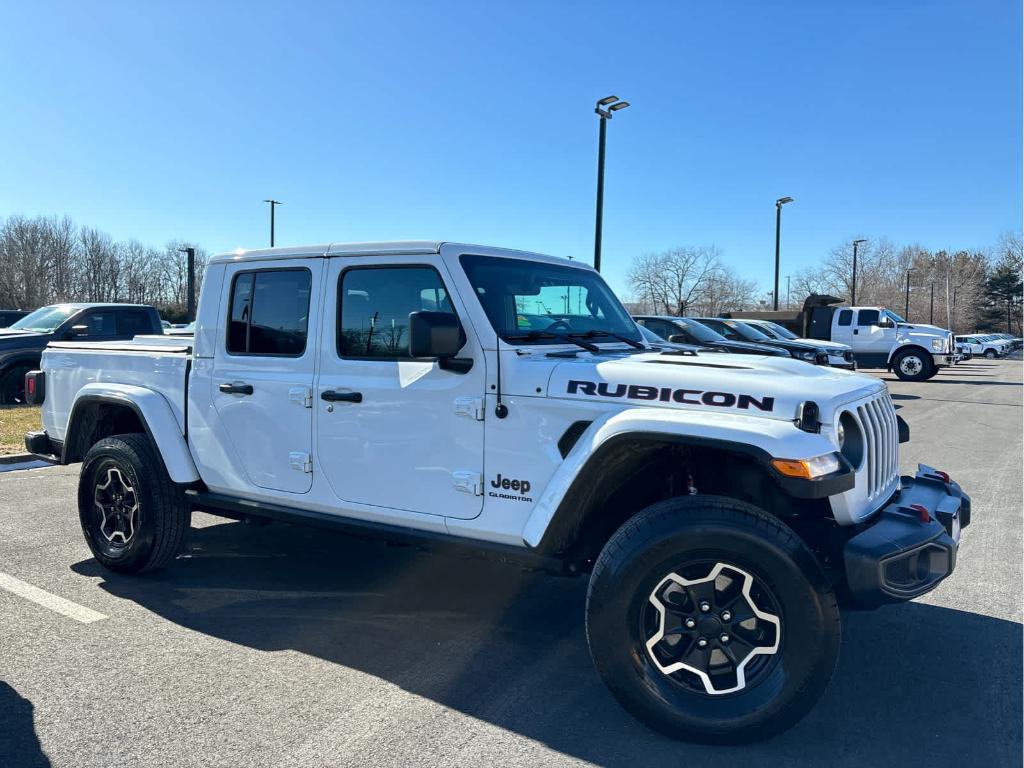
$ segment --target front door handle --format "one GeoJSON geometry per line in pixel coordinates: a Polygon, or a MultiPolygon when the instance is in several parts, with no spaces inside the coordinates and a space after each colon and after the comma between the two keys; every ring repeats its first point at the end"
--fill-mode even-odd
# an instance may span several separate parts
{"type": "Polygon", "coordinates": [[[853,334],[855,335],[859,335],[859,331],[856,329],[854,329],[853,334]]]}
{"type": "Polygon", "coordinates": [[[330,402],[337,402],[341,401],[358,403],[362,402],[363,397],[361,392],[339,392],[332,390],[326,390],[321,393],[321,399],[330,402]]]}
{"type": "Polygon", "coordinates": [[[219,385],[219,391],[223,393],[230,394],[252,395],[254,390],[252,385],[241,382],[235,382],[231,383],[223,383],[219,385]]]}

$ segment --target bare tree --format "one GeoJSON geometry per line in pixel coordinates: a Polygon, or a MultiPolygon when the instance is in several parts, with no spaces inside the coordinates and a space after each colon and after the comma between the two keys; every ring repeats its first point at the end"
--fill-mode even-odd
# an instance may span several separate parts
{"type": "Polygon", "coordinates": [[[690,306],[695,303],[711,277],[720,267],[719,258],[720,252],[715,246],[705,247],[681,247],[655,254],[645,254],[635,258],[627,276],[632,291],[636,300],[661,313],[680,315],[686,314],[690,306]]]}

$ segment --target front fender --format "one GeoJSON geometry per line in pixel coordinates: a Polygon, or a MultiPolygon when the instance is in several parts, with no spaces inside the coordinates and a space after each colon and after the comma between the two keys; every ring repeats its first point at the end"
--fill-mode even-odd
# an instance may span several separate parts
{"type": "Polygon", "coordinates": [[[175,483],[192,483],[200,479],[183,434],[167,400],[158,392],[140,386],[110,383],[90,383],[80,389],[73,402],[64,443],[70,444],[80,420],[88,405],[97,402],[117,405],[131,409],[136,415],[160,454],[170,477],[175,483]]]}
{"type": "Polygon", "coordinates": [[[790,421],[739,414],[645,408],[633,408],[614,413],[597,420],[581,435],[549,482],[526,522],[522,537],[529,547],[538,546],[566,495],[581,472],[603,447],[613,440],[632,436],[681,442],[691,441],[708,441],[720,446],[731,444],[744,453],[759,452],[775,458],[806,459],[837,450],[829,438],[821,434],[801,431],[790,421]]]}

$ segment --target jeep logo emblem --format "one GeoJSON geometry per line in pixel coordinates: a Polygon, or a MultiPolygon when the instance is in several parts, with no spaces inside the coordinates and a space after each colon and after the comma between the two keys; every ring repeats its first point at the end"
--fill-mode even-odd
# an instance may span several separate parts
{"type": "Polygon", "coordinates": [[[492,487],[496,489],[511,490],[516,491],[525,496],[529,492],[531,485],[529,481],[523,480],[504,478],[500,473],[490,483],[492,487]]]}

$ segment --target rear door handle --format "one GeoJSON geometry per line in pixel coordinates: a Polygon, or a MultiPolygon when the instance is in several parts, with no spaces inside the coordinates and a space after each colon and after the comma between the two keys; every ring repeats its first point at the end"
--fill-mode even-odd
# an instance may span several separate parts
{"type": "Polygon", "coordinates": [[[219,392],[230,394],[253,395],[253,386],[242,382],[235,382],[231,383],[223,383],[219,385],[219,392]]]}
{"type": "Polygon", "coordinates": [[[341,401],[358,403],[362,402],[363,397],[361,392],[339,392],[332,390],[324,390],[320,396],[322,400],[330,402],[337,402],[341,401]]]}

